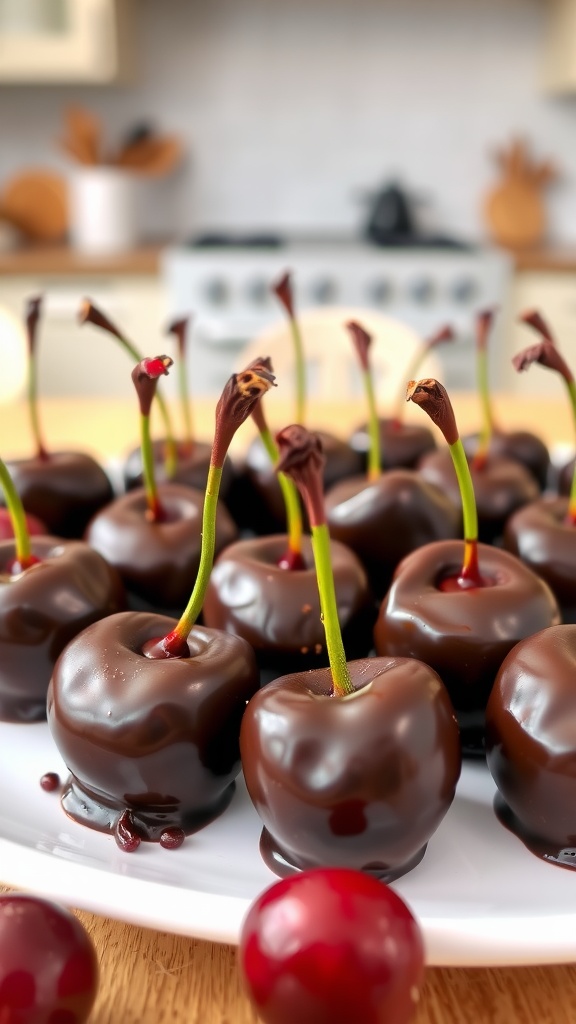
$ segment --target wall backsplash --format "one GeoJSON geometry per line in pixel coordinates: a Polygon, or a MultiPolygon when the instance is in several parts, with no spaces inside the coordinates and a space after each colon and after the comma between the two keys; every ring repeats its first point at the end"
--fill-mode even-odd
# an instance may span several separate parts
{"type": "Polygon", "coordinates": [[[275,0],[138,0],[137,46],[140,71],[136,85],[120,88],[0,87],[0,181],[24,165],[63,165],[54,143],[61,127],[61,109],[73,99],[100,113],[113,140],[133,122],[147,118],[186,137],[190,153],[187,165],[172,179],[149,188],[145,223],[150,234],[187,236],[207,227],[246,229],[274,227],[322,231],[355,231],[366,217],[361,194],[394,176],[428,200],[428,214],[443,231],[481,239],[480,198],[492,177],[489,147],[521,131],[533,142],[537,155],[554,157],[564,176],[550,192],[550,236],[556,241],[576,242],[576,107],[574,99],[549,99],[538,88],[538,68],[542,46],[545,0],[292,0],[288,5],[275,0]]]}

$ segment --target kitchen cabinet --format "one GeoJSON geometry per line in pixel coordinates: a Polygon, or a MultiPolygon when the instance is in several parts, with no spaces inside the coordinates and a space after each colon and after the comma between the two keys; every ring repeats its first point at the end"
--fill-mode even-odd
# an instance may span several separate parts
{"type": "Polygon", "coordinates": [[[542,72],[542,83],[546,91],[553,93],[570,92],[576,90],[576,0],[546,0],[546,31],[542,72]]]}
{"type": "Polygon", "coordinates": [[[104,84],[131,78],[133,70],[131,41],[132,8],[133,0],[0,0],[0,83],[81,83],[104,84]]]}
{"type": "MultiPolygon", "coordinates": [[[[564,386],[558,375],[537,365],[522,373],[516,373],[511,364],[512,356],[539,339],[534,330],[517,321],[520,314],[531,309],[537,309],[549,324],[558,345],[571,368],[576,372],[576,260],[561,267],[548,269],[518,269],[513,279],[504,313],[506,320],[505,334],[507,350],[510,358],[506,360],[504,379],[500,383],[500,389],[524,395],[557,396],[560,402],[568,401],[564,386]]],[[[537,426],[537,412],[535,407],[535,426],[537,426]]]]}
{"type": "MultiPolygon", "coordinates": [[[[160,277],[155,274],[122,274],[102,272],[76,275],[38,274],[0,276],[0,305],[21,319],[28,299],[41,293],[44,297],[43,312],[39,327],[38,366],[38,386],[40,395],[49,396],[77,395],[134,397],[134,429],[138,430],[138,410],[130,375],[133,364],[131,357],[106,333],[90,325],[80,326],[76,319],[82,299],[88,297],[100,306],[145,355],[150,356],[166,351],[171,354],[173,346],[164,336],[166,321],[166,305],[160,277]]],[[[173,375],[165,381],[169,391],[175,391],[175,380],[173,375]]]]}

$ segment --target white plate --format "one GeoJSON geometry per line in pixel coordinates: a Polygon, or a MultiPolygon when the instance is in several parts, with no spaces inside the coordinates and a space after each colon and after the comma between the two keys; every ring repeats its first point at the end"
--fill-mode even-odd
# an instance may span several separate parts
{"type": "MultiPolygon", "coordinates": [[[[43,792],[38,781],[46,771],[66,772],[45,725],[0,725],[0,879],[75,906],[151,928],[236,944],[242,919],[252,899],[276,879],[259,857],[260,822],[241,783],[226,813],[175,851],[167,851],[154,844],[142,844],[135,854],[121,853],[111,836],[100,834],[70,821],[61,809],[58,795],[43,792]]],[[[421,865],[393,885],[418,916],[424,933],[430,965],[493,965],[568,962],[576,959],[576,874],[540,861],[498,823],[492,809],[494,786],[484,765],[466,764],[453,807],[431,841],[421,865]]]]}

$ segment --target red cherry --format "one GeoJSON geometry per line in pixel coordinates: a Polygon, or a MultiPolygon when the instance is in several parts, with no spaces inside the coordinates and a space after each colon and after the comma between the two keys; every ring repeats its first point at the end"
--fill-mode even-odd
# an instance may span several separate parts
{"type": "Polygon", "coordinates": [[[98,964],[94,948],[89,937],[80,922],[67,910],[43,899],[23,894],[0,895],[0,1021],[4,1024],[83,1024],[87,1019],[96,996],[98,977],[98,964]]]}
{"type": "Polygon", "coordinates": [[[298,873],[273,885],[253,903],[244,922],[240,940],[240,965],[257,1012],[266,1024],[407,1024],[415,1010],[424,967],[423,943],[418,925],[405,903],[389,887],[370,876],[351,869],[316,869],[298,873]]]}

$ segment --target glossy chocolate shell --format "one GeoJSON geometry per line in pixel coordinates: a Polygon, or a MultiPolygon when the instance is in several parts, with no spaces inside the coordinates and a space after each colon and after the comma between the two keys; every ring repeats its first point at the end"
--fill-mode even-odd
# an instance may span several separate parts
{"type": "MultiPolygon", "coordinates": [[[[212,445],[204,442],[196,442],[191,446],[184,442],[177,442],[178,458],[176,472],[169,482],[183,484],[205,493],[212,450],[212,445]]],[[[143,481],[141,448],[137,447],[128,454],[124,468],[124,482],[126,491],[142,487],[143,481]]],[[[166,441],[161,439],[152,443],[156,483],[166,483],[165,456],[166,441]]],[[[220,488],[220,495],[224,500],[230,487],[234,472],[231,461],[228,457],[224,463],[220,488]]]]}
{"type": "MultiPolygon", "coordinates": [[[[135,490],[119,497],[93,518],[86,532],[86,541],[118,570],[128,591],[159,609],[180,609],[184,607],[195,583],[200,559],[204,494],[183,485],[163,484],[157,490],[167,517],[165,521],[153,523],[146,516],[147,505],[144,489],[135,490]]],[[[237,529],[224,505],[219,505],[216,524],[216,551],[219,551],[237,537],[237,529]]]]}
{"type": "Polygon", "coordinates": [[[55,667],[48,699],[48,720],[52,735],[72,775],[62,794],[62,806],[73,819],[98,830],[113,832],[121,813],[129,810],[135,830],[142,838],[158,841],[166,827],[179,827],[189,834],[223,811],[232,795],[234,780],[240,768],[239,731],[246,704],[259,685],[258,674],[253,652],[245,640],[196,626],[187,638],[190,657],[153,660],[140,653],[146,641],[165,635],[176,626],[176,620],[150,613],[129,612],[111,617],[85,631],[70,644],[55,667]]]}
{"type": "MultiPolygon", "coordinates": [[[[228,547],[218,558],[213,569],[203,608],[203,619],[206,625],[244,637],[255,649],[260,664],[266,667],[277,666],[282,671],[327,665],[324,625],[321,620],[319,596],[310,537],[304,537],[302,554],[307,568],[294,570],[281,569],[277,563],[288,548],[288,537],[284,534],[238,541],[228,547]]],[[[359,560],[348,548],[333,540],[330,547],[339,617],[347,654],[366,654],[371,646],[371,635],[375,617],[374,605],[366,574],[359,560]]]]}
{"type": "Polygon", "coordinates": [[[446,686],[459,719],[466,747],[481,747],[485,707],[498,669],[513,646],[522,639],[560,621],[558,606],[548,585],[510,553],[479,544],[480,573],[493,585],[449,592],[439,591],[438,582],[444,577],[458,574],[462,564],[464,546],[462,541],[444,541],[428,545],[409,555],[399,566],[389,592],[381,606],[374,633],[377,654],[418,658],[433,667],[446,686]]]}
{"type": "MultiPolygon", "coordinates": [[[[379,418],[381,468],[387,470],[401,468],[415,469],[424,455],[435,450],[437,446],[434,435],[428,427],[410,423],[405,423],[392,418],[379,418]]],[[[361,424],[350,438],[350,446],[363,456],[364,468],[366,467],[370,442],[367,424],[361,424]]]]}
{"type": "Polygon", "coordinates": [[[520,838],[531,851],[544,859],[562,866],[576,868],[576,733],[574,727],[576,716],[576,625],[560,625],[543,631],[517,645],[501,666],[487,707],[486,740],[488,765],[501,794],[495,805],[502,822],[520,838]]]}
{"type": "MultiPolygon", "coordinates": [[[[91,456],[78,452],[53,452],[44,459],[36,458],[6,462],[8,468],[26,511],[36,516],[45,523],[50,533],[64,538],[81,538],[88,522],[94,514],[112,500],[113,492],[110,480],[100,465],[91,456]]],[[[4,500],[0,495],[0,504],[4,504],[4,500]]]]}
{"type": "Polygon", "coordinates": [[[46,718],[46,695],[54,664],[67,643],[88,625],[125,607],[124,591],[117,573],[94,551],[84,543],[42,536],[30,538],[32,551],[42,561],[16,576],[11,576],[6,569],[15,556],[14,542],[7,540],[0,543],[0,720],[30,722],[46,718]]]}
{"type": "Polygon", "coordinates": [[[567,522],[568,498],[558,497],[544,497],[526,506],[514,514],[507,523],[504,535],[504,546],[516,555],[550,586],[559,604],[563,623],[576,623],[576,525],[567,522]]]}
{"type": "MultiPolygon", "coordinates": [[[[551,461],[548,449],[542,440],[537,435],[524,430],[506,432],[494,431],[490,440],[490,454],[518,462],[522,465],[535,477],[541,490],[546,488],[550,471],[551,461]]],[[[479,435],[475,434],[461,438],[468,458],[473,458],[478,446],[479,435]]]]}
{"type": "Polygon", "coordinates": [[[267,862],[279,873],[321,866],[344,866],[370,871],[390,881],[419,863],[427,844],[453,800],[461,764],[458,728],[447,692],[435,673],[424,664],[399,658],[371,658],[348,663],[356,694],[345,698],[332,697],[330,669],[284,676],[269,684],[250,701],[242,724],[240,745],[247,789],[264,825],[261,848],[267,862]]]}

